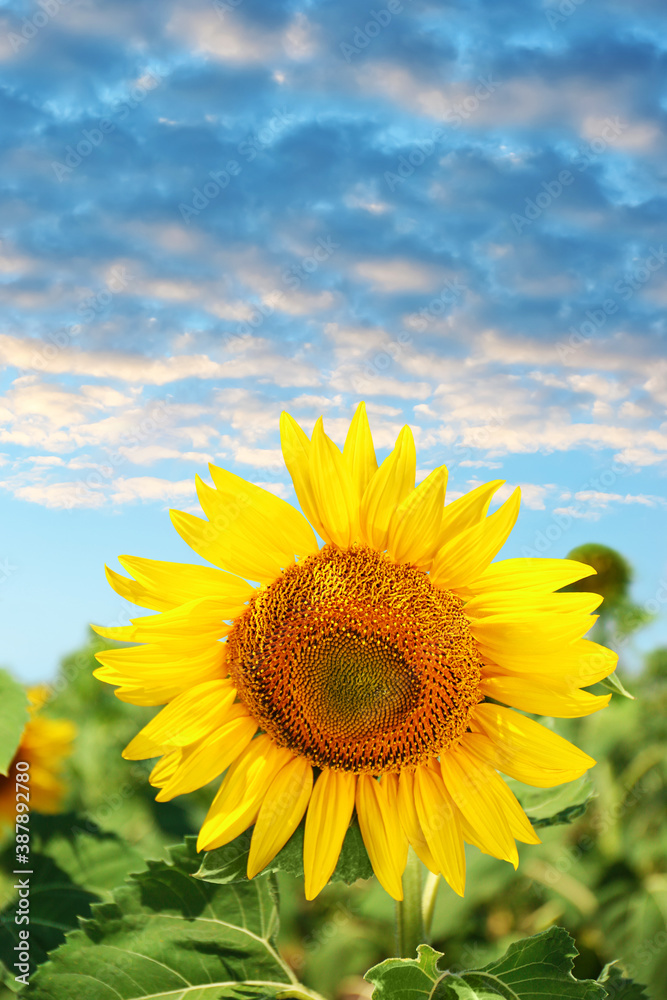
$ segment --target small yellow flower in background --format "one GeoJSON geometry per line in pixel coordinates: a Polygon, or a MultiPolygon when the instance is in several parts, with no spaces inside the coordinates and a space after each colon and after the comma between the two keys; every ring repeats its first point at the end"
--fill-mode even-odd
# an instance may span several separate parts
{"type": "Polygon", "coordinates": [[[14,824],[16,812],[16,762],[27,762],[30,768],[21,772],[29,776],[27,787],[30,796],[29,805],[31,811],[50,814],[59,812],[67,788],[60,778],[64,761],[72,753],[72,744],[76,734],[76,727],[70,720],[48,718],[38,713],[48,698],[49,688],[41,685],[28,689],[30,717],[22,734],[20,743],[6,777],[0,775],[0,822],[14,824]]]}
{"type": "Polygon", "coordinates": [[[499,772],[541,788],[574,780],[595,763],[588,755],[540,724],[513,710],[564,717],[587,715],[609,701],[581,690],[614,671],[615,653],[582,638],[596,620],[590,616],[602,599],[595,594],[553,592],[594,572],[590,566],[568,560],[515,558],[492,563],[514,526],[521,501],[518,488],[494,514],[487,516],[490,501],[504,481],[491,482],[445,505],[446,467],[437,468],[415,489],[416,457],[412,431],[404,427],[391,454],[378,466],[363,402],[354,415],[342,453],[317,421],[311,440],[287,413],[280,418],[283,455],[304,515],[280,498],[212,465],[213,489],[197,478],[197,491],[206,519],[172,510],[173,525],[192,549],[218,569],[120,556],[133,581],[108,569],[109,580],[119,594],[160,614],[136,618],[131,626],[96,630],[105,637],[144,645],[98,653],[97,677],[118,687],[118,698],[139,705],[166,705],[123,751],[127,759],[161,758],[150,776],[161,802],[197,789],[227,771],[198,836],[199,850],[223,846],[254,824],[247,874],[252,878],[272,860],[306,814],[303,856],[307,899],[315,898],[333,873],[354,809],[376,875],[393,898],[400,899],[409,842],[426,866],[463,895],[465,876],[464,840],[517,866],[516,841],[539,843],[527,817],[499,772]],[[320,549],[313,528],[326,542],[320,549]]]}

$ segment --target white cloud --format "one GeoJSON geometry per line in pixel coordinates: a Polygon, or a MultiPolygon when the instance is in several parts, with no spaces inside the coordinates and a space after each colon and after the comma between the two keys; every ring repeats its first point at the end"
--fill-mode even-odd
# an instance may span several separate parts
{"type": "MultiPolygon", "coordinates": [[[[645,494],[626,494],[612,493],[595,490],[582,490],[575,493],[573,499],[576,503],[572,503],[567,506],[554,508],[553,513],[575,519],[594,520],[599,520],[602,515],[612,509],[616,505],[638,505],[652,508],[661,507],[667,507],[667,501],[662,497],[645,494]]],[[[566,492],[561,494],[561,499],[571,499],[571,494],[566,492]]]]}
{"type": "Polygon", "coordinates": [[[57,482],[57,483],[26,485],[17,487],[12,491],[14,496],[18,499],[41,505],[51,509],[98,508],[105,504],[105,496],[100,490],[88,488],[77,482],[57,482]]]}
{"type": "Polygon", "coordinates": [[[203,354],[184,354],[156,358],[116,351],[86,351],[67,346],[61,347],[45,341],[0,335],[0,363],[30,371],[98,377],[104,379],[118,379],[139,385],[163,385],[188,378],[211,379],[237,379],[248,378],[261,379],[282,386],[306,386],[319,384],[319,376],[316,369],[300,361],[275,354],[271,343],[260,338],[246,338],[247,357],[235,357],[220,363],[203,354]]]}
{"type": "Polygon", "coordinates": [[[521,490],[521,500],[523,505],[529,509],[538,510],[542,510],[546,509],[546,505],[545,500],[558,488],[553,484],[536,484],[523,482],[521,483],[507,483],[501,487],[495,495],[495,501],[500,502],[504,502],[511,494],[518,485],[521,490]]]}
{"type": "Polygon", "coordinates": [[[421,264],[406,258],[398,258],[392,259],[381,258],[362,261],[355,265],[354,270],[357,275],[370,283],[372,289],[391,294],[409,291],[422,291],[426,292],[432,290],[442,278],[442,274],[433,266],[421,264]]]}
{"type": "Polygon", "coordinates": [[[639,448],[634,446],[630,446],[622,450],[615,455],[614,459],[619,462],[628,464],[630,466],[643,467],[661,464],[665,461],[666,455],[662,452],[657,452],[649,448],[639,448]]]}
{"type": "Polygon", "coordinates": [[[27,456],[25,461],[33,463],[34,466],[46,466],[50,467],[61,466],[65,464],[64,461],[61,457],[49,455],[44,455],[40,456],[27,456]]]}
{"type": "Polygon", "coordinates": [[[554,509],[553,514],[576,519],[599,520],[601,512],[590,509],[584,509],[572,506],[567,507],[559,507],[554,509]]]}
{"type": "Polygon", "coordinates": [[[185,451],[161,445],[141,445],[130,447],[119,447],[119,452],[133,464],[147,466],[163,460],[176,460],[193,462],[205,467],[208,463],[213,461],[213,456],[205,452],[191,451],[185,451]]]}
{"type": "Polygon", "coordinates": [[[196,496],[194,479],[186,479],[174,482],[169,480],[153,477],[144,476],[129,478],[120,477],[112,481],[109,498],[112,502],[118,504],[137,502],[162,501],[166,504],[171,501],[180,499],[193,500],[196,496]]]}
{"type": "Polygon", "coordinates": [[[621,417],[632,419],[644,419],[650,417],[651,414],[649,409],[632,401],[626,400],[622,404],[618,412],[621,417]]]}
{"type": "Polygon", "coordinates": [[[317,41],[314,28],[303,13],[298,13],[286,27],[278,30],[260,27],[257,21],[246,24],[241,16],[236,15],[219,17],[215,11],[199,11],[189,9],[177,11],[168,26],[171,33],[180,39],[185,38],[200,51],[224,62],[239,64],[266,63],[274,59],[286,56],[295,62],[311,58],[317,50],[317,41]]]}
{"type": "Polygon", "coordinates": [[[580,491],[575,494],[575,499],[588,504],[592,506],[606,508],[615,503],[622,504],[637,504],[650,507],[667,506],[667,501],[661,497],[657,496],[642,494],[626,494],[608,493],[600,491],[580,491]]]}
{"type": "Polygon", "coordinates": [[[241,445],[234,449],[234,458],[238,462],[260,468],[284,468],[284,462],[281,450],[278,448],[274,449],[246,447],[241,445]]]}
{"type": "Polygon", "coordinates": [[[458,463],[461,467],[482,468],[486,468],[493,469],[502,468],[502,463],[482,460],[464,460],[458,463]]]}

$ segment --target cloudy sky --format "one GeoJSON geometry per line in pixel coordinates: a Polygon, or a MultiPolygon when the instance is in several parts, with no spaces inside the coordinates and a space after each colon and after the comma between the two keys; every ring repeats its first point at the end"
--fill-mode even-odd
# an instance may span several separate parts
{"type": "MultiPolygon", "coordinates": [[[[52,677],[60,656],[82,642],[87,622],[124,623],[133,611],[107,587],[102,567],[123,553],[196,562],[170,525],[168,507],[195,510],[194,476],[211,460],[292,499],[277,440],[278,413],[287,408],[309,431],[318,414],[339,443],[358,399],[364,398],[382,455],[405,421],[415,430],[421,476],[436,464],[449,463],[451,498],[489,478],[523,485],[524,505],[506,555],[561,555],[590,539],[618,547],[636,566],[635,598],[662,612],[667,604],[665,472],[667,468],[667,241],[666,212],[667,10],[661,0],[532,0],[460,2],[324,0],[105,0],[0,0],[0,357],[3,369],[0,403],[0,608],[4,663],[27,678],[52,677]]],[[[644,645],[667,641],[665,617],[645,632],[644,645]]]]}

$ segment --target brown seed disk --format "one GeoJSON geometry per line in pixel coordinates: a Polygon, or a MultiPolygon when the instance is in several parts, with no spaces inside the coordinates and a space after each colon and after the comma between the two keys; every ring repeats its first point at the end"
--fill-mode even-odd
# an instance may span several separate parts
{"type": "Polygon", "coordinates": [[[471,711],[480,700],[480,660],[459,598],[432,585],[427,574],[411,566],[394,564],[387,556],[361,544],[345,550],[327,544],[321,551],[292,566],[253,599],[248,610],[236,620],[227,641],[231,675],[247,708],[276,742],[320,767],[375,774],[417,764],[440,753],[466,731],[471,711]]]}

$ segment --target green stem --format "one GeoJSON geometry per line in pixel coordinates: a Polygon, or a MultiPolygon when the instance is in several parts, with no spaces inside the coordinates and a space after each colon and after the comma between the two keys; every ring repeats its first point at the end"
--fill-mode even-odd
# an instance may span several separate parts
{"type": "Polygon", "coordinates": [[[426,940],[430,939],[430,934],[437,895],[442,875],[429,872],[425,882],[422,899],[422,910],[426,940]]]}
{"type": "Polygon", "coordinates": [[[421,863],[410,847],[406,868],[402,878],[404,899],[396,904],[396,933],[398,957],[411,958],[416,957],[417,946],[425,941],[422,913],[422,868],[421,863]]]}

